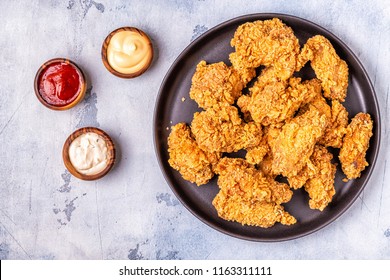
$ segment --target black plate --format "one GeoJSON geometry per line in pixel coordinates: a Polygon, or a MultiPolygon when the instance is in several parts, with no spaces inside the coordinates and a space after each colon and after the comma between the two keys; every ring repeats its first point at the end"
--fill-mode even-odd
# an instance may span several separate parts
{"type": "MultiPolygon", "coordinates": [[[[374,90],[366,72],[357,58],[347,46],[333,34],[321,27],[309,21],[289,15],[277,14],[252,14],[233,19],[223,23],[211,29],[190,44],[179,56],[168,71],[161,85],[154,113],[154,136],[156,153],[163,173],[172,190],[185,207],[198,218],[213,228],[226,234],[239,238],[255,241],[279,241],[297,238],[319,230],[333,221],[348,209],[357,198],[367,183],[374,167],[380,145],[380,118],[378,105],[374,90]],[[333,200],[323,212],[316,210],[311,210],[308,205],[308,195],[301,189],[294,192],[293,199],[284,208],[297,218],[297,224],[290,226],[284,226],[279,224],[267,229],[249,226],[243,226],[239,223],[226,221],[218,217],[216,210],[212,205],[212,201],[218,191],[217,181],[215,177],[206,185],[199,187],[183,179],[179,173],[170,167],[168,163],[167,140],[171,126],[180,122],[191,123],[194,112],[199,111],[197,103],[189,98],[189,92],[192,78],[196,66],[200,60],[205,60],[209,63],[223,61],[229,65],[228,54],[234,51],[230,46],[230,41],[237,27],[245,22],[270,19],[276,17],[293,29],[302,46],[312,36],[319,34],[324,36],[330,40],[339,56],[346,61],[349,67],[349,80],[348,95],[344,104],[348,111],[350,118],[359,112],[368,112],[374,119],[374,129],[366,159],[371,165],[365,169],[360,178],[346,183],[342,182],[344,176],[338,166],[335,181],[336,193],[333,200]]],[[[311,78],[313,70],[305,68],[302,78],[311,78]]]]}

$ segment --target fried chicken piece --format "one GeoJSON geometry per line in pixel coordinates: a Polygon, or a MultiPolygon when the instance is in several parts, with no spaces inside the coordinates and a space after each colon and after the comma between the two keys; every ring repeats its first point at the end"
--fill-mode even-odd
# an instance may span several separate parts
{"type": "Polygon", "coordinates": [[[331,106],[328,105],[324,97],[320,94],[309,103],[316,108],[327,117],[327,126],[324,133],[323,137],[319,139],[318,143],[323,145],[327,147],[341,148],[343,136],[345,135],[347,124],[348,126],[348,112],[344,106],[340,102],[336,100],[332,100],[331,106]]]}
{"type": "Polygon", "coordinates": [[[251,101],[251,97],[248,95],[243,95],[237,99],[237,105],[240,109],[241,114],[242,112],[242,117],[245,122],[253,122],[253,120],[249,111],[248,110],[248,105],[249,105],[251,101]]]}
{"type": "Polygon", "coordinates": [[[259,145],[248,149],[245,158],[247,162],[254,165],[258,165],[265,176],[274,178],[278,174],[272,173],[272,157],[269,143],[273,143],[279,134],[281,130],[280,128],[273,126],[268,126],[263,128],[263,136],[261,141],[259,145]]]}
{"type": "MultiPolygon", "coordinates": [[[[248,111],[254,121],[260,123],[265,126],[272,125],[282,125],[284,121],[291,119],[300,106],[310,101],[321,93],[321,85],[319,79],[314,79],[302,82],[300,78],[293,78],[289,78],[289,82],[281,82],[269,83],[262,87],[256,83],[250,90],[251,93],[250,100],[238,101],[238,105],[244,105],[241,109],[244,113],[248,111]]],[[[241,97],[246,99],[247,97],[241,97]]]]}
{"type": "Polygon", "coordinates": [[[274,178],[278,175],[273,169],[273,158],[271,152],[269,151],[263,158],[261,162],[257,163],[257,165],[259,169],[265,176],[269,177],[274,178]]]}
{"type": "Polygon", "coordinates": [[[317,173],[317,169],[316,167],[310,158],[307,162],[307,164],[299,171],[297,175],[293,176],[287,178],[289,184],[292,189],[298,189],[304,186],[307,181],[317,173]]]}
{"type": "Polygon", "coordinates": [[[275,142],[281,131],[281,128],[272,126],[267,126],[269,127],[264,127],[263,132],[263,141],[266,141],[268,146],[268,151],[261,161],[262,162],[257,162],[257,165],[260,171],[266,176],[271,178],[275,178],[278,174],[273,170],[273,159],[272,152],[270,146],[275,146],[278,144],[275,142]]]}
{"type": "Polygon", "coordinates": [[[272,170],[277,174],[282,174],[283,176],[290,177],[297,175],[305,165],[313,152],[314,146],[323,134],[327,123],[326,117],[322,114],[313,106],[309,106],[308,110],[285,124],[278,135],[274,140],[269,142],[272,154],[272,170]]]}
{"type": "Polygon", "coordinates": [[[232,63],[233,67],[239,71],[242,71],[248,68],[256,68],[262,65],[268,67],[272,68],[273,75],[277,77],[281,80],[286,80],[292,76],[296,66],[296,59],[300,49],[298,39],[296,38],[292,29],[284,24],[280,19],[274,18],[271,20],[257,21],[244,23],[237,28],[230,45],[235,48],[235,52],[231,53],[229,58],[232,63]]]}
{"type": "Polygon", "coordinates": [[[207,65],[206,61],[201,60],[198,64],[195,72],[192,78],[192,82],[189,95],[191,99],[195,100],[201,108],[206,109],[220,102],[225,102],[232,105],[241,94],[242,89],[245,87],[248,81],[255,76],[255,69],[248,70],[242,78],[238,71],[228,66],[224,62],[220,62],[207,65]]]}
{"type": "Polygon", "coordinates": [[[348,112],[344,106],[340,102],[336,100],[332,100],[331,113],[331,119],[330,123],[326,129],[323,137],[319,140],[319,144],[321,144],[328,147],[341,148],[342,144],[342,140],[345,134],[348,123],[348,112]]]}
{"type": "Polygon", "coordinates": [[[310,106],[312,106],[316,108],[321,114],[325,115],[328,121],[329,124],[329,126],[332,118],[332,112],[331,108],[328,104],[325,98],[323,97],[321,92],[307,104],[301,108],[299,113],[301,114],[308,110],[310,106]]]}
{"type": "Polygon", "coordinates": [[[298,57],[296,71],[298,71],[309,61],[311,61],[311,65],[316,75],[321,81],[324,92],[324,96],[333,100],[337,100],[343,103],[347,94],[348,80],[348,66],[344,60],[339,57],[329,40],[319,34],[310,38],[303,47],[298,57]]]}
{"type": "Polygon", "coordinates": [[[333,155],[324,146],[316,145],[312,154],[306,166],[295,176],[287,178],[291,188],[296,189],[304,187],[310,198],[309,203],[309,207],[312,209],[316,209],[323,211],[327,205],[331,202],[335,192],[334,182],[336,170],[336,165],[332,163],[333,155]]]}
{"type": "Polygon", "coordinates": [[[270,150],[266,137],[263,137],[261,141],[258,146],[252,147],[253,148],[248,148],[247,151],[245,158],[248,163],[253,164],[258,164],[262,162],[262,161],[269,151],[270,150]]]}
{"type": "Polygon", "coordinates": [[[340,150],[339,157],[341,164],[342,169],[348,180],[359,178],[361,174],[365,167],[369,165],[366,159],[366,153],[369,147],[369,141],[373,134],[373,121],[368,113],[358,113],[351,121],[347,128],[347,130],[343,140],[343,144],[340,150]]]}
{"type": "Polygon", "coordinates": [[[277,221],[284,225],[291,225],[296,223],[296,219],[284,209],[282,205],[270,202],[262,201],[256,201],[252,203],[249,202],[238,195],[229,196],[229,195],[223,192],[219,192],[213,200],[213,204],[217,211],[219,217],[228,221],[235,221],[240,223],[243,225],[257,226],[265,228],[272,227],[277,221]]]}
{"type": "Polygon", "coordinates": [[[244,95],[238,99],[237,104],[247,120],[250,117],[246,116],[249,115],[252,120],[258,123],[266,126],[269,125],[272,119],[277,119],[280,115],[279,107],[275,109],[274,105],[280,100],[283,95],[285,96],[286,88],[288,84],[287,82],[276,82],[272,83],[268,83],[262,87],[258,87],[256,82],[250,90],[250,96],[244,95]]]}
{"type": "Polygon", "coordinates": [[[216,166],[215,171],[219,176],[218,179],[218,183],[219,187],[230,195],[237,194],[251,201],[261,201],[274,202],[279,204],[289,202],[292,196],[292,192],[287,184],[278,182],[266,176],[242,158],[222,158],[216,166]]]}
{"type": "Polygon", "coordinates": [[[277,182],[270,178],[266,177],[243,159],[237,158],[222,158],[217,166],[215,170],[218,175],[218,184],[220,191],[214,199],[213,204],[217,211],[219,216],[224,219],[236,221],[244,224],[265,227],[269,227],[273,225],[277,222],[288,225],[296,222],[295,218],[285,211],[281,204],[289,201],[292,196],[292,192],[287,184],[277,182]]]}
{"type": "Polygon", "coordinates": [[[217,104],[204,111],[195,113],[191,126],[191,130],[197,143],[202,150],[212,152],[235,152],[239,150],[256,146],[260,143],[262,136],[261,126],[254,123],[244,123],[238,114],[238,110],[236,107],[225,104],[217,104]]]}
{"type": "Polygon", "coordinates": [[[308,193],[310,198],[309,203],[309,207],[312,209],[316,209],[322,211],[326,208],[331,201],[335,193],[334,183],[332,182],[325,181],[325,177],[315,177],[308,180],[305,185],[305,189],[308,193]],[[325,183],[328,185],[323,185],[325,183]]]}
{"type": "Polygon", "coordinates": [[[179,171],[184,179],[196,184],[199,186],[207,183],[214,175],[212,168],[219,160],[222,154],[214,153],[210,153],[206,151],[202,151],[191,136],[190,128],[184,123],[179,123],[172,127],[168,140],[169,163],[175,170],[179,171]]]}

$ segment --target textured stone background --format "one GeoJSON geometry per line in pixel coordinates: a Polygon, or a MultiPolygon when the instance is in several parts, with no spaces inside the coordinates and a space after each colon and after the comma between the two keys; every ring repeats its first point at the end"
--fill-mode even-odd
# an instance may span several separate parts
{"type": "Polygon", "coordinates": [[[390,36],[390,5],[387,0],[367,1],[231,1],[215,0],[183,1],[175,0],[153,1],[98,0],[30,1],[17,0],[0,2],[0,187],[0,259],[390,259],[390,165],[387,165],[388,147],[390,36]],[[163,178],[154,153],[152,124],[154,107],[158,90],[163,77],[174,60],[187,45],[198,36],[219,23],[237,16],[259,12],[285,13],[308,19],[329,30],[345,42],[363,63],[374,85],[380,105],[383,124],[381,152],[373,175],[363,193],[349,210],[332,224],[311,235],[291,241],[276,243],[257,243],[240,240],[221,234],[199,221],[182,206],[173,194],[163,178]],[[117,142],[119,149],[119,161],[113,171],[103,179],[95,182],[85,182],[72,177],[66,170],[62,162],[61,151],[64,140],[75,128],[89,125],[105,129],[117,142]],[[61,112],[49,111],[37,101],[33,91],[33,81],[37,68],[45,61],[54,57],[67,57],[78,62],[87,74],[90,84],[86,99],[72,110],[61,112]],[[128,25],[139,27],[150,35],[156,49],[156,57],[150,70],[135,80],[122,80],[108,73],[100,60],[101,45],[106,35],[115,28],[128,25]]]}

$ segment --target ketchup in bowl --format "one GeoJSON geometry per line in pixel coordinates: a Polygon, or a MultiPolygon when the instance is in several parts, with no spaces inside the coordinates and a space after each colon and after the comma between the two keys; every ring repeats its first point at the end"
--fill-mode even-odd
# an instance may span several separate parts
{"type": "Polygon", "coordinates": [[[85,81],[84,76],[80,69],[72,62],[66,59],[53,59],[42,65],[36,76],[35,88],[38,99],[46,106],[52,109],[63,110],[74,106],[82,99],[85,93],[85,81]]]}

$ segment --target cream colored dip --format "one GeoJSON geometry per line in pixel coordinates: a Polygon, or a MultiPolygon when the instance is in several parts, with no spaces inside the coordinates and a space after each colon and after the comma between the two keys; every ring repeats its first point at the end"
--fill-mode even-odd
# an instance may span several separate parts
{"type": "Polygon", "coordinates": [[[90,132],[81,135],[74,140],[72,142],[69,148],[69,157],[72,164],[77,171],[82,174],[87,175],[93,175],[97,174],[105,169],[108,163],[108,148],[106,143],[104,139],[99,135],[95,133],[90,132]]]}
{"type": "Polygon", "coordinates": [[[150,61],[152,57],[152,50],[149,39],[145,36],[138,32],[134,31],[127,31],[120,31],[114,34],[109,43],[107,49],[107,57],[108,61],[112,68],[121,73],[126,74],[130,74],[135,73],[143,69],[150,61]]]}

